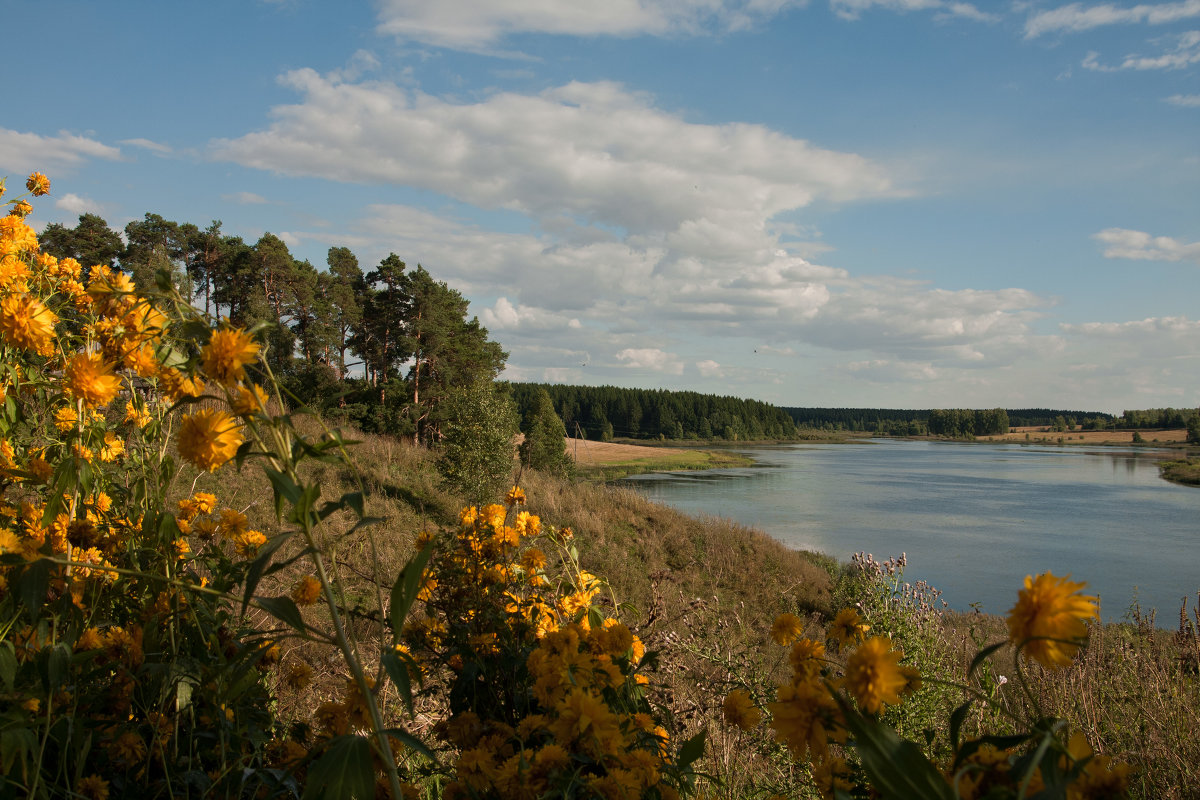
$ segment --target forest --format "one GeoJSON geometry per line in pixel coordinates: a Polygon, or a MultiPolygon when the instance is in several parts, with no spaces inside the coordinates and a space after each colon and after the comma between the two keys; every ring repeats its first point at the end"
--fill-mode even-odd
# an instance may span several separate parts
{"type": "Polygon", "coordinates": [[[412,270],[394,253],[366,271],[347,247],[330,247],[325,270],[293,257],[283,240],[268,232],[253,243],[223,233],[220,220],[203,229],[147,213],[143,220],[131,222],[124,229],[125,241],[98,216],[84,213],[75,228],[50,223],[39,237],[43,251],[58,258],[73,257],[82,264],[116,266],[130,274],[137,289],[153,288],[159,271],[170,276],[171,287],[219,320],[253,331],[261,330],[267,344],[266,362],[294,401],[355,424],[364,431],[409,437],[423,445],[440,441],[451,387],[492,380],[503,370],[507,354],[475,317],[467,318],[468,300],[419,266],[412,270]]]}

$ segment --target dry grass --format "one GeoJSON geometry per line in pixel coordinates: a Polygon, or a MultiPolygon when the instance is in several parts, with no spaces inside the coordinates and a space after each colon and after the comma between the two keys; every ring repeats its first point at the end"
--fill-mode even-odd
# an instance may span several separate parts
{"type": "MultiPolygon", "coordinates": [[[[1134,430],[1085,431],[1081,430],[1057,432],[1046,426],[1015,427],[1011,433],[990,436],[976,437],[980,441],[1007,442],[1041,442],[1058,443],[1061,438],[1064,443],[1094,445],[1108,445],[1133,444],[1134,430]]],[[[1187,433],[1185,429],[1139,431],[1145,443],[1176,444],[1186,443],[1187,433]]]]}
{"type": "MultiPolygon", "coordinates": [[[[726,780],[726,797],[751,797],[772,786],[802,795],[806,774],[779,751],[763,728],[749,734],[729,730],[720,723],[720,701],[730,687],[749,686],[765,701],[782,668],[781,649],[767,644],[770,622],[783,610],[809,617],[813,629],[835,609],[836,563],[818,555],[792,551],[761,533],[721,519],[695,519],[651,502],[633,491],[594,484],[571,483],[528,472],[519,479],[529,496],[530,510],[552,525],[573,528],[584,568],[609,579],[615,597],[637,609],[621,614],[661,659],[655,698],[669,714],[673,736],[681,737],[706,727],[711,734],[703,769],[726,780]]],[[[1140,771],[1137,796],[1181,800],[1200,797],[1200,685],[1197,677],[1200,649],[1195,625],[1176,636],[1135,620],[1135,624],[1099,626],[1078,665],[1059,673],[1032,672],[1037,701],[1049,712],[1063,715],[1085,731],[1101,752],[1132,762],[1140,771]]],[[[353,452],[368,494],[367,513],[383,520],[372,529],[348,533],[350,520],[333,517],[323,536],[351,604],[372,608],[376,582],[388,586],[411,553],[414,536],[424,526],[453,524],[461,500],[441,488],[429,453],[410,444],[368,436],[353,452]]],[[[223,504],[245,510],[264,533],[276,533],[270,488],[250,464],[242,474],[226,469],[178,487],[180,497],[194,489],[215,492],[223,504]]],[[[306,720],[318,703],[336,695],[344,680],[338,660],[327,651],[293,639],[283,643],[284,661],[301,660],[313,667],[317,679],[303,694],[279,690],[281,717],[306,720]]],[[[978,615],[945,615],[940,623],[949,658],[941,677],[962,677],[979,640],[996,641],[1005,637],[1003,619],[978,615]]],[[[357,488],[354,478],[342,468],[317,463],[310,472],[328,498],[357,488]]],[[[378,649],[377,630],[366,618],[353,624],[367,659],[378,649]]],[[[300,573],[299,569],[275,575],[266,587],[282,593],[300,573]]],[[[996,663],[997,674],[1015,675],[1011,660],[996,663]]],[[[994,726],[996,719],[980,712],[973,723],[994,726]]],[[[411,725],[418,735],[433,721],[429,716],[411,725]]]]}

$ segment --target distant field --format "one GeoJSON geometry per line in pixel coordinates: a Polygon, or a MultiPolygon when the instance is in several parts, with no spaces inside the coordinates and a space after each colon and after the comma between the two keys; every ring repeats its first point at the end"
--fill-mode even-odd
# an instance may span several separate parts
{"type": "MultiPolygon", "coordinates": [[[[1014,433],[981,437],[977,437],[981,441],[1026,441],[1026,434],[1030,441],[1044,441],[1057,442],[1061,436],[1065,442],[1089,444],[1130,444],[1133,440],[1133,431],[1077,431],[1055,432],[1044,426],[1035,427],[1016,427],[1014,433]]],[[[1186,430],[1181,428],[1168,430],[1144,430],[1140,432],[1145,443],[1186,443],[1186,430]]]]}
{"type": "Polygon", "coordinates": [[[574,458],[580,475],[587,478],[602,480],[613,480],[630,475],[647,472],[706,469],[724,467],[746,466],[752,464],[751,460],[739,454],[718,450],[637,445],[572,439],[567,438],[567,453],[574,458]]]}

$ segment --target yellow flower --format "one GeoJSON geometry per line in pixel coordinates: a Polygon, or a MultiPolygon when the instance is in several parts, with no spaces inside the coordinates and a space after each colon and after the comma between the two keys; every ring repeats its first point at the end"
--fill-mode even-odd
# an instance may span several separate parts
{"type": "Polygon", "coordinates": [[[100,459],[104,462],[113,462],[125,452],[125,445],[123,440],[111,431],[105,432],[105,438],[100,450],[100,459]]]}
{"type": "Polygon", "coordinates": [[[778,645],[787,645],[796,640],[803,631],[804,623],[797,615],[789,613],[782,613],[776,617],[770,632],[771,637],[778,645]]]}
{"type": "Polygon", "coordinates": [[[828,757],[817,762],[813,769],[813,777],[824,798],[834,798],[838,791],[849,792],[853,787],[848,764],[845,758],[837,757],[828,757]]]}
{"type": "Polygon", "coordinates": [[[254,554],[267,541],[266,537],[262,532],[255,530],[250,530],[233,537],[236,553],[241,556],[246,557],[254,554]]]}
{"type": "Polygon", "coordinates": [[[287,686],[297,692],[302,691],[308,686],[311,680],[313,672],[310,666],[303,662],[292,662],[289,666],[287,672],[284,677],[284,681],[287,686]]]}
{"type": "Polygon", "coordinates": [[[217,502],[217,497],[211,493],[203,492],[196,492],[191,499],[193,500],[197,513],[204,514],[210,514],[214,509],[217,502]]]}
{"type": "Polygon", "coordinates": [[[870,629],[870,625],[864,622],[856,610],[851,608],[847,608],[840,611],[830,626],[827,635],[829,639],[835,640],[843,647],[856,640],[861,640],[870,629]]]}
{"type": "Polygon", "coordinates": [[[777,701],[767,705],[772,715],[770,726],[798,759],[804,759],[811,750],[814,757],[824,756],[828,741],[845,741],[845,732],[840,721],[840,712],[833,697],[819,684],[807,682],[780,686],[778,690],[777,701]]]}
{"type": "Polygon", "coordinates": [[[517,486],[513,485],[505,497],[506,504],[510,506],[517,505],[524,505],[526,501],[526,496],[524,491],[517,486]]]}
{"type": "Polygon", "coordinates": [[[100,355],[95,353],[77,353],[68,364],[65,371],[66,391],[69,396],[82,400],[87,408],[102,407],[113,399],[120,387],[120,379],[112,373],[112,367],[104,361],[100,355]]]}
{"type": "Polygon", "coordinates": [[[61,431],[65,432],[74,429],[78,420],[74,407],[66,406],[57,410],[54,414],[55,426],[61,431]]]}
{"type": "Polygon", "coordinates": [[[220,525],[222,534],[231,539],[246,531],[248,526],[248,517],[243,513],[231,508],[225,508],[220,513],[221,520],[220,525]]]}
{"type": "Polygon", "coordinates": [[[12,205],[11,212],[13,215],[24,218],[33,211],[33,206],[27,201],[22,199],[16,202],[12,205]]]}
{"type": "Polygon", "coordinates": [[[49,356],[53,350],[54,327],[58,320],[56,315],[35,298],[22,294],[13,294],[0,301],[0,332],[5,340],[15,347],[35,352],[44,356],[49,356]]]}
{"type": "Polygon", "coordinates": [[[209,341],[202,350],[203,370],[214,380],[226,386],[232,386],[245,377],[244,366],[256,360],[260,347],[240,328],[214,331],[209,341]]]}
{"type": "Polygon", "coordinates": [[[141,377],[146,378],[156,377],[159,370],[159,364],[156,358],[154,348],[148,344],[143,344],[139,347],[132,348],[125,352],[122,362],[125,367],[134,371],[141,377]]]}
{"type": "Polygon", "coordinates": [[[292,590],[291,596],[294,602],[299,606],[305,606],[312,605],[317,602],[321,594],[322,588],[320,581],[316,577],[307,575],[300,578],[294,586],[292,590]]]}
{"type": "Polygon", "coordinates": [[[899,692],[906,687],[908,680],[899,663],[904,653],[891,649],[891,641],[884,637],[876,636],[866,641],[847,659],[845,671],[845,687],[867,713],[878,713],[883,703],[896,704],[900,702],[899,692]]]}
{"type": "Polygon", "coordinates": [[[221,410],[207,409],[183,417],[179,434],[178,447],[182,458],[211,473],[234,456],[243,439],[240,427],[233,417],[221,410]]]}
{"type": "Polygon", "coordinates": [[[86,800],[106,800],[109,796],[109,783],[98,775],[94,774],[80,779],[76,785],[76,792],[79,797],[86,798],[86,800]]]}
{"type": "Polygon", "coordinates": [[[35,196],[43,196],[49,193],[50,187],[50,180],[45,174],[38,172],[32,172],[29,176],[26,182],[27,189],[35,196]]]}
{"type": "Polygon", "coordinates": [[[815,679],[820,675],[826,652],[824,644],[808,638],[802,638],[794,644],[789,655],[789,660],[793,670],[793,681],[806,681],[815,679]]]}
{"type": "Polygon", "coordinates": [[[265,409],[268,398],[267,393],[257,385],[251,384],[247,386],[237,386],[235,395],[231,399],[231,410],[237,415],[243,417],[251,416],[265,409]]]}
{"type": "Polygon", "coordinates": [[[133,424],[136,428],[143,428],[150,423],[152,417],[144,406],[138,407],[131,400],[126,403],[124,422],[133,424]]]}
{"type": "Polygon", "coordinates": [[[173,403],[185,397],[198,397],[203,393],[204,383],[202,379],[185,375],[173,367],[162,369],[158,376],[162,391],[173,403]]]}
{"type": "Polygon", "coordinates": [[[762,712],[755,706],[753,701],[747,692],[741,689],[737,689],[730,692],[723,701],[723,713],[725,721],[728,725],[735,726],[743,730],[749,730],[758,725],[762,717],[762,712]]]}
{"type": "Polygon", "coordinates": [[[1025,655],[1048,667],[1054,668],[1068,666],[1088,631],[1084,620],[1098,618],[1098,607],[1096,597],[1079,594],[1086,584],[1055,576],[1047,571],[1036,578],[1027,575],[1024,588],[1019,592],[1018,601],[1008,613],[1007,621],[1011,642],[1023,651],[1025,655]]]}

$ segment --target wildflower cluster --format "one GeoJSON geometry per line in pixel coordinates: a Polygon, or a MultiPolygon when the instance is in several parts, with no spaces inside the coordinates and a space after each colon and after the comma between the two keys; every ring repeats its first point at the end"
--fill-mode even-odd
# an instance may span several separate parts
{"type": "MultiPolygon", "coordinates": [[[[361,499],[343,498],[313,509],[320,490],[298,484],[295,464],[303,457],[328,457],[342,446],[333,433],[314,445],[298,436],[287,419],[266,414],[268,393],[253,380],[265,372],[252,334],[226,326],[213,329],[163,280],[155,293],[135,287],[130,277],[104,264],[86,265],[40,252],[37,236],[26,221],[33,204],[18,196],[0,221],[0,634],[0,794],[42,797],[102,797],[210,792],[223,796],[290,791],[276,755],[260,746],[278,733],[267,675],[279,658],[278,629],[340,648],[360,693],[383,764],[390,749],[376,702],[355,651],[338,626],[340,609],[331,606],[332,633],[306,626],[298,609],[324,595],[328,580],[310,530],[325,516],[341,509],[361,511],[361,499]],[[252,448],[267,461],[272,483],[295,528],[271,535],[254,529],[244,511],[222,504],[215,494],[199,489],[176,501],[181,470],[174,453],[201,471],[196,482],[252,448]],[[291,597],[260,597],[256,590],[280,545],[298,533],[307,539],[304,552],[318,576],[302,580],[291,597]],[[248,606],[269,612],[265,628],[249,623],[248,606]]],[[[36,172],[25,183],[31,198],[49,193],[50,180],[36,172]]],[[[304,749],[308,762],[322,754],[304,749]]]]}
{"type": "Polygon", "coordinates": [[[432,547],[433,556],[421,586],[422,609],[406,622],[399,645],[425,675],[448,674],[449,708],[436,730],[449,747],[453,770],[445,795],[514,798],[548,796],[676,798],[689,784],[688,762],[699,755],[699,742],[692,743],[690,756],[679,757],[645,697],[647,659],[644,646],[625,624],[607,615],[600,605],[603,582],[579,567],[570,529],[556,530],[523,509],[524,493],[514,486],[503,505],[464,508],[458,529],[434,538],[424,534],[417,544],[432,547]]]}
{"type": "MultiPolygon", "coordinates": [[[[770,633],[776,644],[789,646],[790,680],[777,688],[776,701],[766,703],[770,727],[795,758],[807,762],[824,797],[924,797],[960,800],[1022,796],[1079,800],[1127,797],[1130,767],[1095,753],[1080,731],[1068,735],[1066,722],[1038,715],[1033,720],[1013,720],[1021,732],[1007,737],[987,736],[960,742],[960,723],[972,703],[991,699],[976,695],[954,711],[950,724],[950,757],[932,762],[920,746],[899,736],[881,717],[889,706],[898,706],[922,689],[922,678],[889,636],[876,634],[856,609],[845,609],[828,625],[824,642],[803,637],[800,620],[789,614],[779,615],[770,633]]],[[[1019,659],[1050,670],[1067,667],[1087,635],[1086,622],[1097,615],[1096,598],[1080,594],[1084,585],[1048,573],[1028,578],[1008,616],[1009,640],[982,649],[971,666],[972,672],[1006,644],[1016,649],[1019,659]]],[[[728,725],[747,731],[759,724],[762,713],[748,693],[739,689],[727,695],[722,709],[728,725]]],[[[869,557],[855,563],[873,564],[869,557]]],[[[882,566],[876,578],[888,571],[882,566]]]]}

